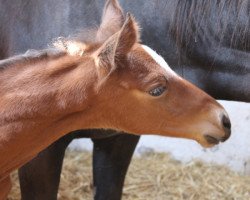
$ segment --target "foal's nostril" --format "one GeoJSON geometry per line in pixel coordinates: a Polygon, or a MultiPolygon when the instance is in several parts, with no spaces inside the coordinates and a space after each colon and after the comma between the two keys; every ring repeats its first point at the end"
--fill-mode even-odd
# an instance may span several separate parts
{"type": "Polygon", "coordinates": [[[231,123],[229,119],[226,115],[223,115],[222,121],[224,128],[231,129],[231,123]]]}
{"type": "Polygon", "coordinates": [[[230,136],[231,134],[231,123],[229,119],[226,115],[223,115],[222,120],[223,126],[225,131],[225,135],[222,139],[222,142],[226,141],[230,136]]]}

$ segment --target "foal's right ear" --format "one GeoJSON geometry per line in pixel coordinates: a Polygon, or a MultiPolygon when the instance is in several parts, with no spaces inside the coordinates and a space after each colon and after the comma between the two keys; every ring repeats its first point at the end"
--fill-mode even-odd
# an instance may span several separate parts
{"type": "Polygon", "coordinates": [[[99,48],[97,52],[96,63],[98,70],[99,76],[103,77],[107,77],[113,71],[117,68],[117,63],[125,59],[127,55],[134,45],[139,39],[139,35],[138,28],[137,24],[133,18],[130,14],[127,14],[126,20],[123,25],[120,31],[119,31],[113,35],[99,48]]]}

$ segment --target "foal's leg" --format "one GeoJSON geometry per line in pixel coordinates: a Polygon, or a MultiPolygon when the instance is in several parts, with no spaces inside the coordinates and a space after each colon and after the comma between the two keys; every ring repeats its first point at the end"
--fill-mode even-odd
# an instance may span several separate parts
{"type": "Polygon", "coordinates": [[[57,200],[57,195],[60,179],[60,177],[65,150],[70,142],[71,142],[73,138],[71,135],[67,135],[57,141],[43,151],[35,158],[31,161],[19,169],[19,176],[22,200],[57,200]]]}
{"type": "Polygon", "coordinates": [[[9,193],[11,189],[11,183],[10,176],[7,177],[1,181],[0,182],[0,200],[6,200],[9,193]]]}
{"type": "Polygon", "coordinates": [[[93,161],[93,171],[95,192],[94,193],[94,200],[120,200],[121,198],[123,185],[126,173],[132,157],[135,148],[139,140],[139,136],[132,135],[126,134],[119,135],[103,139],[93,139],[94,144],[93,161]]]}

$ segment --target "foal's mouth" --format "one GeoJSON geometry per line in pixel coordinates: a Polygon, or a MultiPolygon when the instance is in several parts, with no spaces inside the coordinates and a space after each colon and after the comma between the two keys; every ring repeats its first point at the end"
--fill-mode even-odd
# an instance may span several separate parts
{"type": "Polygon", "coordinates": [[[215,144],[213,145],[219,144],[220,140],[214,137],[209,135],[206,135],[204,136],[206,140],[209,144],[215,144]]]}
{"type": "Polygon", "coordinates": [[[228,139],[224,137],[222,138],[216,138],[212,136],[208,135],[206,135],[204,136],[206,140],[209,144],[216,145],[220,143],[221,142],[223,142],[228,139]]]}

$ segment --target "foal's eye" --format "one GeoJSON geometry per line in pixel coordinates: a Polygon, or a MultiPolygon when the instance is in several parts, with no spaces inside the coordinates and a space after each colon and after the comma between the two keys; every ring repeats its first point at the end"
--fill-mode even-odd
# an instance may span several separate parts
{"type": "Polygon", "coordinates": [[[166,87],[164,86],[160,86],[158,87],[157,87],[149,91],[149,94],[152,96],[160,96],[166,89],[166,87]]]}

